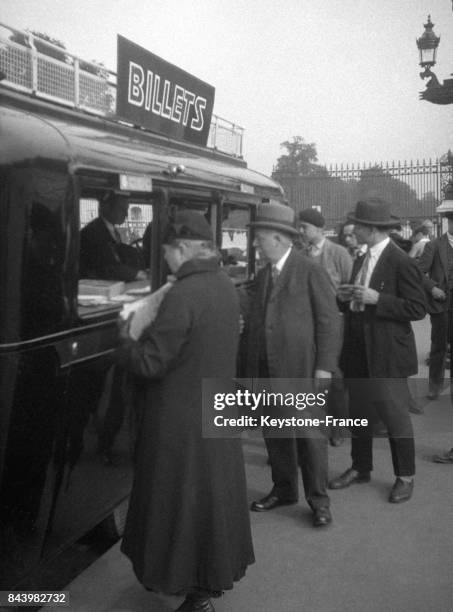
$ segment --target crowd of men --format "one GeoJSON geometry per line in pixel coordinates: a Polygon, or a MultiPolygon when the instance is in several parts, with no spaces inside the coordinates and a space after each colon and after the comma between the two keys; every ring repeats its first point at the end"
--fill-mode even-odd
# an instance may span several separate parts
{"type": "MultiPolygon", "coordinates": [[[[389,203],[377,197],[359,201],[342,229],[343,246],[326,238],[324,217],[316,209],[304,209],[297,215],[291,207],[275,203],[260,204],[250,228],[262,264],[253,282],[239,292],[222,271],[207,217],[189,209],[176,214],[163,236],[164,257],[176,281],[164,298],[155,320],[137,341],[129,338],[127,321],[121,324],[116,366],[141,379],[137,397],[141,416],[133,490],[122,550],[131,560],[138,579],[149,590],[186,596],[178,610],[185,612],[213,612],[212,600],[242,577],[254,558],[247,505],[242,451],[239,439],[205,439],[201,433],[201,379],[235,377],[241,330],[242,375],[249,379],[267,379],[270,387],[283,379],[311,381],[313,391],[329,388],[328,413],[339,417],[348,415],[360,424],[351,428],[351,464],[340,476],[328,481],[328,437],[333,446],[341,444],[341,432],[320,427],[279,431],[271,425],[262,428],[269,459],[272,487],[267,495],[252,502],[251,511],[264,512],[298,501],[298,471],[300,467],[305,498],[312,511],[313,527],[324,528],[332,522],[328,489],[338,489],[370,481],[373,468],[373,441],[378,425],[388,438],[395,480],[387,498],[392,503],[408,502],[414,490],[415,446],[410,411],[414,408],[407,379],[418,372],[417,354],[411,322],[423,319],[429,311],[432,324],[429,387],[429,397],[434,400],[442,390],[451,312],[449,296],[453,287],[453,212],[447,233],[432,241],[424,228],[417,228],[412,241],[405,241],[397,232],[400,222],[392,213],[389,203]]],[[[118,242],[113,215],[104,219],[106,243],[118,242]]],[[[453,450],[434,459],[453,463],[453,450]]],[[[313,406],[303,416],[320,417],[319,406],[313,406]]],[[[117,250],[110,265],[121,263],[117,250]]],[[[130,273],[131,279],[140,273],[138,267],[130,273]]]]}

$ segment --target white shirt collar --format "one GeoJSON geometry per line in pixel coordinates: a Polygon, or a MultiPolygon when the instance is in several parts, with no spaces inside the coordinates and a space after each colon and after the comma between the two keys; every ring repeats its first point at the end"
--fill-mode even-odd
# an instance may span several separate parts
{"type": "Polygon", "coordinates": [[[289,247],[288,249],[283,256],[279,259],[277,263],[272,265],[279,271],[277,272],[281,272],[286,261],[291,251],[292,247],[289,247]]]}
{"type": "Polygon", "coordinates": [[[388,245],[390,241],[390,237],[388,237],[376,244],[370,247],[369,248],[369,254],[370,258],[374,259],[378,259],[387,245],[388,245]]]}

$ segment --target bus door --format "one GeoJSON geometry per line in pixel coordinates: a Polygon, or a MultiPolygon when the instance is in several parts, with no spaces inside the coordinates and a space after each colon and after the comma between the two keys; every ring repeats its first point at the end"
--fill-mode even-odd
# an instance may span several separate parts
{"type": "Polygon", "coordinates": [[[50,525],[46,542],[46,553],[52,551],[63,541],[70,541],[109,515],[130,493],[137,414],[132,409],[131,386],[122,372],[113,366],[112,355],[117,343],[117,318],[123,305],[138,299],[150,292],[153,282],[151,270],[155,265],[153,261],[153,226],[158,217],[157,210],[161,206],[162,194],[157,191],[152,193],[119,191],[117,177],[99,174],[95,176],[90,174],[80,176],[76,190],[77,202],[73,236],[75,258],[71,280],[75,305],[74,327],[70,343],[60,352],[61,366],[67,373],[66,409],[61,418],[56,483],[53,496],[50,525]],[[80,251],[84,234],[92,229],[101,249],[109,230],[101,218],[103,202],[115,191],[125,200],[127,210],[123,221],[115,227],[119,244],[112,246],[114,252],[127,259],[128,265],[143,273],[138,280],[115,278],[110,269],[106,274],[95,267],[89,267],[89,274],[81,276],[80,251]]]}

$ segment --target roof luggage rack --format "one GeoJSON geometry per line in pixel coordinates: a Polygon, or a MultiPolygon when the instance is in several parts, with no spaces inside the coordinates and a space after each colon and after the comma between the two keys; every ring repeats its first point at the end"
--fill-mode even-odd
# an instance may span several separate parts
{"type": "MultiPolygon", "coordinates": [[[[85,60],[69,52],[65,49],[29,32],[16,29],[0,22],[0,73],[3,73],[1,83],[15,90],[30,94],[38,98],[53,102],[106,118],[112,121],[125,124],[116,115],[116,73],[95,62],[85,60]]],[[[242,158],[243,136],[244,128],[213,114],[208,141],[208,147],[238,158],[242,158]]]]}

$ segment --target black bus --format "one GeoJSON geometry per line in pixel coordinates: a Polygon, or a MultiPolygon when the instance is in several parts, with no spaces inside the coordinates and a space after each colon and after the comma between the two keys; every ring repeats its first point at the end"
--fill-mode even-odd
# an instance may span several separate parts
{"type": "Polygon", "coordinates": [[[0,540],[0,591],[34,585],[33,578],[40,567],[112,513],[128,497],[131,484],[134,432],[133,397],[122,397],[123,412],[111,414],[111,355],[116,343],[116,320],[124,302],[164,284],[167,274],[161,252],[161,231],[176,208],[192,208],[205,215],[212,225],[225,266],[235,283],[245,282],[254,274],[254,254],[247,228],[257,204],[268,199],[283,201],[281,187],[263,175],[248,170],[244,160],[209,148],[182,143],[115,121],[46,101],[12,86],[7,74],[0,86],[0,540]],[[99,202],[112,190],[127,195],[130,213],[122,229],[124,239],[143,251],[143,234],[148,226],[151,238],[146,244],[149,279],[125,285],[119,298],[81,294],[79,274],[79,239],[81,227],[97,215],[99,202]],[[103,461],[99,451],[99,439],[106,427],[111,428],[112,462],[103,461]]]}

